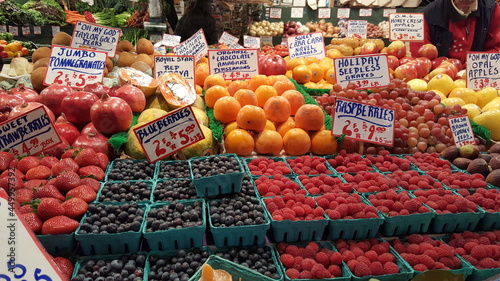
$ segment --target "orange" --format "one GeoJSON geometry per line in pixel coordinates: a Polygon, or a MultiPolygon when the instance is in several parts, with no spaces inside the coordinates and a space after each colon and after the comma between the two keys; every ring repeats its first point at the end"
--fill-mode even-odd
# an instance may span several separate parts
{"type": "Polygon", "coordinates": [[[203,89],[200,85],[196,84],[196,87],[195,85],[197,95],[202,95],[203,93],[203,89]]]}
{"type": "Polygon", "coordinates": [[[308,68],[311,70],[312,74],[310,81],[313,82],[317,82],[323,79],[324,71],[322,67],[317,63],[313,63],[308,65],[308,68]]]}
{"type": "Polygon", "coordinates": [[[263,107],[267,100],[272,97],[277,96],[278,96],[276,89],[271,86],[267,85],[261,85],[255,90],[255,94],[257,98],[259,107],[263,107]]]}
{"type": "Polygon", "coordinates": [[[263,108],[266,114],[267,119],[273,122],[283,122],[287,120],[290,116],[291,108],[289,101],[285,98],[280,96],[276,96],[274,97],[270,97],[265,103],[263,108]]]}
{"type": "Polygon", "coordinates": [[[243,89],[247,89],[248,85],[248,82],[245,80],[235,80],[231,81],[227,88],[231,96],[235,96],[234,95],[238,90],[243,89]]]}
{"type": "Polygon", "coordinates": [[[276,131],[278,131],[282,137],[291,129],[295,128],[295,123],[293,119],[294,118],[289,117],[285,122],[279,123],[276,124],[276,131]]]}
{"type": "Polygon", "coordinates": [[[335,70],[332,66],[325,74],[324,77],[325,81],[330,84],[336,84],[336,81],[335,70]]]}
{"type": "Polygon", "coordinates": [[[287,78],[286,80],[279,80],[273,84],[273,86],[276,90],[278,94],[279,95],[288,90],[294,90],[296,89],[294,83],[287,78]]]}
{"type": "Polygon", "coordinates": [[[297,83],[304,84],[311,81],[312,75],[312,71],[305,65],[298,65],[300,66],[296,66],[292,71],[292,77],[297,83]]]}
{"type": "Polygon", "coordinates": [[[225,124],[223,132],[224,138],[232,131],[239,128],[238,127],[238,126],[236,121],[235,121],[225,124]]]}
{"type": "Polygon", "coordinates": [[[269,85],[269,80],[267,76],[265,75],[259,75],[252,76],[248,82],[248,89],[249,89],[255,92],[255,91],[259,86],[264,85],[269,85]]]}
{"type": "Polygon", "coordinates": [[[323,70],[323,72],[325,75],[327,71],[334,66],[332,62],[331,61],[329,62],[323,61],[318,64],[322,67],[323,70]]]}
{"type": "Polygon", "coordinates": [[[208,59],[206,56],[201,58],[197,61],[197,64],[205,63],[208,64],[208,59]]]}
{"type": "Polygon", "coordinates": [[[220,98],[226,96],[230,96],[230,95],[226,88],[220,85],[213,85],[215,86],[209,88],[209,90],[205,89],[206,93],[205,94],[205,101],[206,105],[210,108],[214,107],[216,101],[220,98]]]}
{"type": "Polygon", "coordinates": [[[287,62],[287,70],[292,70],[296,67],[300,65],[307,65],[307,62],[305,58],[293,58],[292,60],[291,58],[289,62],[287,62]]]}
{"type": "Polygon", "coordinates": [[[258,101],[256,96],[254,92],[252,90],[246,89],[239,89],[234,95],[234,96],[238,101],[242,107],[246,105],[253,105],[257,106],[258,105],[258,101]]]}
{"type": "Polygon", "coordinates": [[[214,115],[215,119],[224,124],[232,121],[236,121],[236,117],[238,112],[241,108],[239,101],[235,98],[230,96],[225,96],[220,98],[215,102],[214,107],[214,115]]]}
{"type": "Polygon", "coordinates": [[[279,155],[283,148],[283,141],[281,136],[278,132],[270,130],[264,130],[259,133],[255,139],[255,151],[259,154],[264,154],[279,155]]]}
{"type": "Polygon", "coordinates": [[[195,71],[195,84],[201,86],[203,86],[205,80],[209,74],[209,68],[208,64],[205,63],[201,63],[197,65],[195,71]]]}
{"type": "Polygon", "coordinates": [[[305,104],[305,100],[302,94],[299,92],[295,90],[289,90],[284,92],[284,93],[280,96],[285,98],[289,101],[291,108],[291,115],[295,115],[296,112],[301,106],[305,104]]]}
{"type": "Polygon", "coordinates": [[[332,134],[331,130],[320,130],[313,134],[311,138],[311,149],[310,149],[313,154],[320,155],[331,155],[336,153],[337,147],[337,143],[336,139],[332,134]]]}
{"type": "Polygon", "coordinates": [[[337,58],[344,57],[344,56],[339,50],[335,49],[329,49],[327,52],[327,57],[333,59],[333,58],[337,58]]]}
{"type": "Polygon", "coordinates": [[[244,105],[239,111],[236,118],[237,123],[239,128],[248,130],[252,130],[258,132],[262,131],[265,128],[267,119],[265,113],[263,109],[257,106],[251,105],[244,105]]]}
{"type": "Polygon", "coordinates": [[[203,87],[206,92],[209,88],[210,88],[216,85],[218,85],[226,87],[226,82],[222,76],[218,74],[209,74],[204,81],[203,87]]]}
{"type": "Polygon", "coordinates": [[[302,129],[298,128],[294,128],[286,132],[283,138],[283,146],[286,154],[291,155],[303,155],[307,153],[310,149],[311,145],[311,140],[308,134],[302,129]]]}
{"type": "Polygon", "coordinates": [[[292,70],[287,70],[286,74],[284,75],[291,79],[293,75],[291,74],[293,73],[292,70]]]}
{"type": "Polygon", "coordinates": [[[313,82],[308,82],[302,85],[304,86],[304,87],[312,89],[316,89],[320,87],[315,83],[313,82]]]}
{"type": "Polygon", "coordinates": [[[303,129],[306,131],[315,131],[319,130],[323,127],[324,123],[324,116],[322,108],[320,106],[311,104],[303,104],[297,111],[295,115],[295,127],[303,129]]]}
{"type": "Polygon", "coordinates": [[[224,146],[227,153],[234,153],[241,156],[245,156],[249,155],[253,152],[254,148],[254,140],[252,136],[248,131],[241,129],[235,129],[229,132],[224,141],[224,146]]]}
{"type": "Polygon", "coordinates": [[[277,75],[271,75],[267,77],[269,78],[268,79],[267,84],[272,86],[273,85],[278,81],[280,81],[281,80],[279,76],[277,75]]]}
{"type": "Polygon", "coordinates": [[[269,120],[266,120],[266,124],[264,130],[269,130],[276,131],[276,128],[273,122],[269,120]]]}
{"type": "Polygon", "coordinates": [[[318,63],[321,61],[318,58],[314,57],[306,57],[305,60],[306,58],[307,65],[309,65],[313,63],[318,63]]]}

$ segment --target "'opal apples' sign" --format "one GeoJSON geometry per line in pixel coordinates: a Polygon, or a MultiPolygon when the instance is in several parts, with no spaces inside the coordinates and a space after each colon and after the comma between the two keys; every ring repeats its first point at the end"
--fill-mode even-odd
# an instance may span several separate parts
{"type": "Polygon", "coordinates": [[[467,53],[466,63],[467,79],[467,88],[475,90],[480,90],[487,87],[492,87],[500,90],[500,54],[492,52],[493,53],[485,53],[473,52],[471,53],[467,53]]]}
{"type": "Polygon", "coordinates": [[[287,38],[287,43],[289,50],[290,55],[290,59],[296,58],[307,57],[315,57],[321,59],[325,57],[325,47],[323,35],[321,32],[315,32],[313,33],[305,34],[301,35],[291,36],[287,38]]]}
{"type": "Polygon", "coordinates": [[[101,51],[107,53],[109,57],[113,58],[115,55],[117,44],[119,40],[121,29],[108,27],[86,22],[78,21],[74,29],[71,43],[71,47],[76,48],[88,48],[92,50],[101,51]]]}

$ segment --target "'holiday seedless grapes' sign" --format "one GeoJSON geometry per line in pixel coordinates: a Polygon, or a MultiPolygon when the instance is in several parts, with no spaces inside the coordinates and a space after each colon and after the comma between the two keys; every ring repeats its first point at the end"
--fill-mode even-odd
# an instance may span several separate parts
{"type": "Polygon", "coordinates": [[[337,82],[344,87],[350,82],[355,83],[357,89],[364,89],[376,87],[383,87],[388,85],[390,81],[389,69],[386,55],[362,55],[338,58],[334,58],[335,73],[337,82]]]}
{"type": "Polygon", "coordinates": [[[479,53],[475,52],[473,53],[468,53],[466,61],[467,79],[467,88],[475,90],[480,90],[487,87],[492,87],[500,90],[500,53],[479,53]]]}
{"type": "Polygon", "coordinates": [[[470,144],[475,145],[474,134],[468,116],[464,115],[460,116],[449,117],[450,128],[451,128],[455,143],[455,145],[459,147],[470,144]]]}
{"type": "Polygon", "coordinates": [[[165,73],[177,73],[186,78],[193,87],[195,87],[195,65],[194,56],[182,56],[165,55],[161,56],[154,56],[154,71],[155,79],[165,73]]]}
{"type": "Polygon", "coordinates": [[[360,141],[374,143],[386,146],[393,146],[393,134],[395,118],[394,110],[381,107],[369,104],[341,98],[337,98],[333,115],[333,122],[332,134],[336,136],[340,136],[344,135],[348,138],[360,141]]]}
{"type": "Polygon", "coordinates": [[[257,49],[221,49],[217,50],[209,50],[209,68],[210,74],[219,74],[223,76],[225,80],[248,79],[255,75],[259,74],[258,61],[257,49]]]}
{"type": "Polygon", "coordinates": [[[197,61],[203,57],[208,53],[208,45],[202,28],[196,32],[196,33],[186,40],[180,44],[176,46],[173,50],[176,55],[180,55],[184,56],[193,55],[197,61]]]}
{"type": "Polygon", "coordinates": [[[70,47],[77,48],[88,48],[92,50],[101,51],[107,53],[109,57],[113,58],[115,55],[117,44],[119,40],[121,30],[117,28],[113,28],[109,27],[86,22],[78,21],[74,28],[70,47]]]}
{"type": "Polygon", "coordinates": [[[287,43],[291,59],[295,58],[308,57],[315,57],[321,59],[325,57],[325,47],[323,35],[321,32],[315,32],[313,33],[305,34],[301,35],[291,36],[287,38],[287,43]]]}
{"type": "Polygon", "coordinates": [[[389,15],[389,39],[392,41],[398,40],[403,41],[424,41],[424,13],[393,13],[389,15]]]}

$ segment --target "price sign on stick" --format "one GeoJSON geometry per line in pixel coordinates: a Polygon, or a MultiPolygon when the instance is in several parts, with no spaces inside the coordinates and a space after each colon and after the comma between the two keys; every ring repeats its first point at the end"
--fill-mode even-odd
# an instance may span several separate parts
{"type": "Polygon", "coordinates": [[[472,52],[467,54],[466,62],[467,80],[467,88],[475,90],[480,90],[487,87],[492,87],[500,90],[500,53],[486,53],[472,52]]]}
{"type": "Polygon", "coordinates": [[[54,36],[55,35],[60,32],[60,26],[51,26],[52,35],[54,36]]]}
{"type": "Polygon", "coordinates": [[[99,25],[87,22],[78,21],[76,24],[72,34],[71,47],[76,48],[87,48],[93,50],[104,52],[112,59],[115,55],[116,49],[120,36],[121,29],[117,28],[113,28],[99,25]]]}
{"type": "Polygon", "coordinates": [[[389,69],[386,55],[362,55],[338,58],[334,58],[334,65],[336,70],[335,75],[338,83],[344,87],[350,82],[355,83],[357,89],[364,89],[376,87],[384,87],[388,85],[390,81],[389,69]]]}
{"type": "Polygon", "coordinates": [[[107,56],[106,52],[100,52],[53,45],[48,67],[44,82],[45,85],[50,85],[55,83],[68,86],[74,88],[83,88],[85,85],[103,81],[103,71],[105,67],[107,56]]]}
{"type": "Polygon", "coordinates": [[[41,27],[39,26],[33,26],[34,30],[34,34],[37,35],[41,34],[41,27]]]}
{"type": "Polygon", "coordinates": [[[423,13],[390,13],[389,16],[389,39],[392,41],[398,40],[403,41],[410,41],[419,42],[424,41],[424,17],[423,13]]]}
{"type": "Polygon", "coordinates": [[[10,119],[0,124],[1,137],[0,138],[0,152],[8,148],[12,154],[17,157],[36,154],[47,150],[60,143],[61,141],[44,107],[40,106],[14,119],[10,119]]]}
{"type": "Polygon", "coordinates": [[[238,38],[224,31],[219,39],[219,43],[225,44],[227,46],[237,43],[239,40],[238,38]]]}
{"type": "Polygon", "coordinates": [[[449,117],[449,121],[456,147],[459,147],[470,144],[475,145],[474,134],[472,128],[470,124],[470,121],[467,115],[457,116],[449,117]]]}
{"type": "Polygon", "coordinates": [[[202,131],[191,107],[183,107],[171,112],[166,115],[134,129],[134,132],[146,154],[148,161],[152,163],[172,154],[188,146],[204,139],[205,137],[202,131]]]}
{"type": "Polygon", "coordinates": [[[388,146],[393,146],[393,136],[395,117],[393,109],[389,109],[369,104],[341,98],[337,98],[333,115],[333,126],[332,131],[333,135],[338,136],[345,135],[346,138],[388,146]]]}
{"type": "Polygon", "coordinates": [[[348,23],[347,37],[351,37],[366,38],[367,36],[367,26],[368,22],[365,20],[349,20],[348,23]]]}
{"type": "Polygon", "coordinates": [[[249,48],[260,48],[261,44],[261,39],[260,37],[256,37],[252,36],[244,35],[244,47],[249,48]]]}
{"type": "Polygon", "coordinates": [[[173,50],[176,55],[181,55],[185,56],[192,55],[194,56],[196,61],[200,60],[203,57],[208,53],[208,45],[204,34],[203,29],[199,29],[196,33],[186,40],[180,44],[176,46],[173,50]]]}
{"type": "Polygon", "coordinates": [[[165,73],[177,73],[186,78],[193,87],[195,87],[195,63],[194,56],[183,56],[164,55],[160,56],[154,56],[154,77],[157,78],[165,73]]]}
{"type": "Polygon", "coordinates": [[[291,59],[295,58],[306,57],[315,57],[321,59],[325,57],[325,47],[323,35],[321,32],[314,32],[314,33],[292,36],[287,37],[287,43],[291,59]]]}
{"type": "Polygon", "coordinates": [[[175,46],[179,44],[181,39],[181,36],[176,35],[166,34],[164,32],[163,36],[163,40],[162,38],[161,44],[165,46],[171,47],[175,46]]]}
{"type": "Polygon", "coordinates": [[[229,80],[248,79],[259,73],[257,49],[220,49],[218,50],[209,50],[209,68],[210,74],[219,74],[223,76],[225,80],[229,80]]]}

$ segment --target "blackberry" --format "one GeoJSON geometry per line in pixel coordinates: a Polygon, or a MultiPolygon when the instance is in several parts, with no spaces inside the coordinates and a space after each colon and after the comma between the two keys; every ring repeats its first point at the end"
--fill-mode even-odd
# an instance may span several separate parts
{"type": "Polygon", "coordinates": [[[160,230],[166,230],[176,228],[178,229],[183,228],[197,226],[203,224],[202,217],[202,201],[195,201],[191,203],[187,202],[183,203],[173,202],[167,205],[155,207],[152,207],[147,214],[146,223],[146,232],[152,232],[160,230]]]}
{"type": "Polygon", "coordinates": [[[125,160],[115,160],[111,169],[108,174],[108,180],[111,181],[118,180],[116,181],[129,180],[148,180],[153,179],[154,175],[155,168],[155,164],[149,163],[147,161],[125,160]]]}
{"type": "Polygon", "coordinates": [[[175,256],[167,257],[161,257],[154,254],[149,256],[149,261],[150,269],[148,277],[149,281],[178,280],[186,281],[194,275],[194,274],[208,258],[209,254],[206,250],[197,248],[186,253],[186,250],[179,250],[175,256]]]}
{"type": "Polygon", "coordinates": [[[195,187],[191,180],[187,179],[168,179],[170,180],[158,181],[155,188],[153,192],[154,201],[169,201],[189,199],[198,199],[195,187]]]}
{"type": "Polygon", "coordinates": [[[264,224],[265,220],[263,212],[263,207],[259,204],[259,200],[255,198],[246,196],[247,197],[231,198],[224,198],[220,200],[214,200],[209,202],[210,216],[211,222],[214,227],[225,227],[249,225],[255,225],[264,224]]]}
{"type": "Polygon", "coordinates": [[[93,207],[88,209],[88,213],[80,227],[79,234],[99,234],[116,233],[132,231],[135,232],[140,231],[141,226],[144,215],[144,210],[139,207],[134,201],[133,203],[125,203],[122,205],[107,205],[100,203],[96,204],[92,203],[88,205],[93,207]]]}
{"type": "Polygon", "coordinates": [[[237,158],[229,156],[223,155],[216,155],[205,158],[192,160],[191,164],[192,172],[195,178],[209,177],[221,174],[228,174],[237,172],[241,172],[240,164],[237,158]]]}
{"type": "Polygon", "coordinates": [[[101,194],[98,199],[99,202],[115,202],[138,201],[149,201],[151,194],[151,183],[143,181],[144,182],[136,182],[122,181],[120,182],[106,182],[103,186],[101,190],[101,194]]]}
{"type": "Polygon", "coordinates": [[[254,246],[246,247],[230,247],[224,250],[216,249],[215,255],[216,255],[241,265],[247,266],[251,269],[260,273],[268,277],[275,279],[280,279],[277,269],[272,257],[272,249],[267,246],[258,246],[254,246]]]}
{"type": "Polygon", "coordinates": [[[83,262],[75,276],[70,280],[75,281],[112,281],[110,280],[119,281],[125,280],[134,281],[142,281],[144,278],[144,271],[146,260],[146,256],[142,254],[132,254],[128,255],[123,255],[116,259],[102,260],[91,259],[83,262]]]}
{"type": "Polygon", "coordinates": [[[190,178],[190,172],[189,163],[186,161],[161,161],[159,162],[158,179],[175,178],[190,178]]]}

